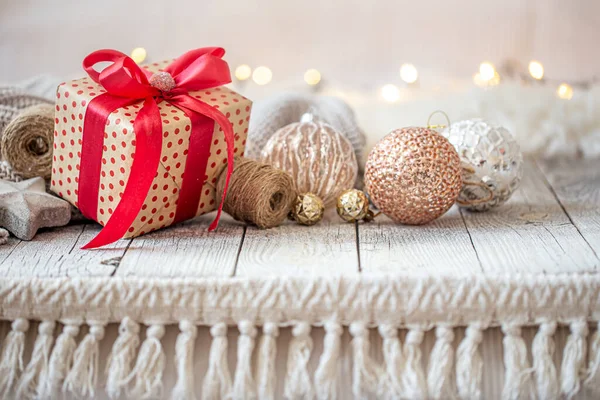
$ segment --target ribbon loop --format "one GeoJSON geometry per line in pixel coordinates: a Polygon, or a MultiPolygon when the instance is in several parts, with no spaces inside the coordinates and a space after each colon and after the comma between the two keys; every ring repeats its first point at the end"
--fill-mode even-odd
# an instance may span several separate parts
{"type": "MultiPolygon", "coordinates": [[[[198,48],[184,54],[163,70],[173,76],[176,86],[171,92],[162,92],[149,83],[152,73],[139,67],[131,58],[115,50],[100,50],[92,53],[83,60],[83,67],[90,77],[107,91],[91,100],[87,110],[84,125],[78,204],[86,216],[96,220],[99,188],[100,162],[106,121],[110,113],[123,106],[141,100],[145,101],[134,122],[134,130],[136,137],[136,154],[122,198],[104,228],[85,248],[95,248],[111,243],[123,237],[139,213],[159,167],[162,145],[162,123],[157,102],[165,100],[187,113],[192,123],[190,146],[210,146],[210,140],[196,138],[212,133],[212,127],[208,126],[208,131],[200,126],[206,117],[221,126],[227,145],[227,176],[223,194],[215,219],[209,229],[214,230],[218,224],[233,167],[234,134],[231,122],[218,110],[190,96],[188,92],[220,86],[231,82],[229,67],[222,57],[225,52],[221,47],[198,48]],[[99,73],[93,67],[100,62],[112,63],[99,73]]],[[[197,190],[193,190],[193,185],[203,185],[202,181],[185,182],[186,171],[182,187],[191,187],[187,201],[180,201],[187,209],[176,212],[181,218],[194,217],[197,207],[197,190]]],[[[210,155],[209,149],[194,152],[203,155],[200,164],[206,164],[210,155]]],[[[194,165],[198,165],[200,160],[194,160],[194,165]]]]}

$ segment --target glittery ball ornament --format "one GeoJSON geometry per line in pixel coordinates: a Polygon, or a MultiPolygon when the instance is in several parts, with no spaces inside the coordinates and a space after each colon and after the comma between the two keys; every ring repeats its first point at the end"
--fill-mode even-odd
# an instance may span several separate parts
{"type": "Polygon", "coordinates": [[[152,75],[149,80],[150,85],[164,92],[168,92],[176,87],[176,83],[174,79],[169,72],[161,71],[152,75]]]}
{"type": "Polygon", "coordinates": [[[350,189],[345,191],[338,197],[336,205],[336,210],[339,216],[344,220],[348,222],[353,222],[361,220],[365,218],[369,212],[369,201],[365,193],[357,189],[350,189]]]}
{"type": "Polygon", "coordinates": [[[522,171],[523,157],[519,146],[508,130],[479,119],[455,122],[441,132],[456,149],[462,161],[464,184],[458,199],[458,204],[471,210],[484,211],[502,204],[507,201],[518,187],[522,177],[522,171]]]}
{"type": "Polygon", "coordinates": [[[353,187],[357,176],[358,167],[356,158],[351,142],[329,125],[322,122],[306,121],[288,125],[278,130],[267,142],[261,154],[261,161],[274,167],[289,173],[293,177],[298,193],[311,192],[320,197],[326,207],[334,205],[338,196],[343,191],[353,187]]]}
{"type": "Polygon", "coordinates": [[[459,155],[448,140],[433,130],[420,127],[412,127],[394,130],[377,143],[370,153],[367,161],[365,175],[365,186],[374,204],[385,214],[396,222],[413,225],[425,224],[439,217],[451,207],[458,197],[462,184],[462,174],[459,155]]]}
{"type": "Polygon", "coordinates": [[[304,193],[297,196],[292,206],[291,215],[294,220],[300,224],[309,226],[317,223],[322,220],[324,213],[324,206],[323,202],[319,197],[312,193],[304,193]]]}

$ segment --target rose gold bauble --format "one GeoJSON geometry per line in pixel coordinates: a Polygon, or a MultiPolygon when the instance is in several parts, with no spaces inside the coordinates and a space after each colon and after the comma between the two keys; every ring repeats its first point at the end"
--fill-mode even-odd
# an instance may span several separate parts
{"type": "Polygon", "coordinates": [[[338,197],[344,190],[352,188],[356,179],[358,168],[356,157],[351,143],[330,125],[320,122],[309,121],[290,124],[280,129],[270,138],[262,152],[261,157],[262,162],[289,173],[293,178],[299,193],[312,192],[322,199],[325,207],[333,205],[338,197]]]}
{"type": "Polygon", "coordinates": [[[374,204],[385,214],[397,222],[413,225],[425,224],[444,214],[456,201],[462,186],[462,173],[459,155],[447,139],[431,129],[415,127],[394,130],[375,145],[368,157],[365,174],[365,186],[374,204]]]}

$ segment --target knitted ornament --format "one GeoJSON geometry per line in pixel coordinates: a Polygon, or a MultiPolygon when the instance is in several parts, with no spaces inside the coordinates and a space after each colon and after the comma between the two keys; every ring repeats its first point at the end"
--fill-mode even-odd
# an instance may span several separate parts
{"type": "Polygon", "coordinates": [[[298,193],[304,193],[309,192],[313,193],[322,199],[325,207],[333,205],[340,193],[353,187],[358,173],[358,167],[354,151],[350,142],[336,130],[328,124],[321,122],[306,121],[288,125],[278,130],[269,140],[266,144],[261,155],[261,161],[289,173],[294,180],[298,193]]]}
{"type": "Polygon", "coordinates": [[[343,100],[333,97],[291,93],[276,95],[253,104],[245,153],[248,158],[259,159],[260,155],[268,140],[274,135],[276,131],[285,126],[299,121],[306,112],[314,115],[315,119],[329,124],[346,138],[351,144],[360,168],[358,178],[359,182],[362,175],[362,167],[364,160],[365,145],[366,141],[364,132],[359,128],[353,111],[343,100]]]}

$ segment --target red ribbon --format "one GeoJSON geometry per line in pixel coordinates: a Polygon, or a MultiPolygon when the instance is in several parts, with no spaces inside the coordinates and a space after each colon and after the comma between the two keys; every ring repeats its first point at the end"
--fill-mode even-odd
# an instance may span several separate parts
{"type": "Polygon", "coordinates": [[[143,100],[143,106],[134,121],[134,131],[136,138],[136,150],[129,177],[121,199],[102,231],[83,248],[96,248],[113,242],[123,237],[139,213],[158,170],[162,146],[162,123],[158,106],[159,102],[166,101],[185,112],[190,119],[192,127],[183,181],[179,193],[174,223],[194,217],[199,203],[207,165],[214,124],[221,125],[227,146],[227,172],[225,185],[216,216],[209,228],[210,232],[217,228],[233,167],[234,132],[230,121],[217,109],[190,96],[188,92],[216,87],[231,82],[229,67],[222,58],[225,52],[223,48],[199,48],[186,53],[162,70],[170,74],[176,84],[173,89],[163,92],[149,84],[152,73],[139,67],[131,58],[116,50],[100,50],[92,53],[84,59],[83,66],[90,77],[107,91],[91,100],[88,106],[84,121],[78,193],[78,207],[86,217],[96,220],[105,127],[109,114],[117,109],[143,100]],[[101,73],[93,69],[94,65],[100,62],[112,62],[101,73]]]}

